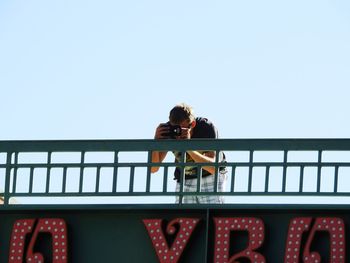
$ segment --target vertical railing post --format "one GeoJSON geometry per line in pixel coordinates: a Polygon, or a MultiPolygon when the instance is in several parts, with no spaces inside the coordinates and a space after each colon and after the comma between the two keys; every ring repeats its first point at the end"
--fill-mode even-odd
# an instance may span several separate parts
{"type": "Polygon", "coordinates": [[[267,193],[269,192],[269,188],[270,174],[270,166],[266,166],[265,175],[266,175],[265,178],[265,187],[264,192],[267,193]]]}
{"type": "MultiPolygon", "coordinates": [[[[197,193],[197,194],[201,192],[202,190],[201,191],[202,181],[202,166],[197,166],[197,191],[196,189],[197,193]]],[[[215,182],[214,185],[216,185],[215,182]]]]}
{"type": "Polygon", "coordinates": [[[146,180],[146,192],[148,193],[150,192],[151,182],[151,171],[152,165],[151,167],[152,161],[152,151],[148,151],[148,162],[146,180]]]}
{"type": "Polygon", "coordinates": [[[230,192],[232,193],[236,192],[234,191],[235,189],[234,190],[235,186],[235,180],[236,170],[236,166],[232,166],[231,175],[231,183],[230,192]]]}
{"type": "Polygon", "coordinates": [[[220,151],[216,150],[215,151],[215,165],[214,170],[215,168],[214,177],[214,193],[217,193],[218,191],[218,181],[219,181],[218,179],[220,170],[219,169],[219,165],[218,167],[220,159],[220,158],[219,154],[220,156],[220,151]]]}
{"type": "Polygon", "coordinates": [[[252,181],[253,165],[253,157],[254,151],[252,150],[250,150],[249,155],[249,164],[248,181],[248,192],[251,193],[252,191],[252,181]]]}
{"type": "Polygon", "coordinates": [[[283,164],[283,168],[282,183],[282,193],[285,193],[286,191],[286,182],[287,168],[288,152],[287,150],[284,150],[283,164]]]}
{"type": "Polygon", "coordinates": [[[52,153],[53,152],[49,151],[47,157],[47,166],[46,181],[45,194],[49,194],[50,188],[51,172],[51,163],[52,153]]]}
{"type": "Polygon", "coordinates": [[[30,171],[29,184],[29,192],[30,194],[33,193],[33,183],[34,177],[33,179],[34,173],[34,167],[30,167],[30,171]]]}
{"type": "Polygon", "coordinates": [[[99,193],[100,185],[101,168],[100,164],[98,167],[97,165],[96,176],[95,189],[95,193],[97,194],[99,193]]]}
{"type": "Polygon", "coordinates": [[[83,189],[84,177],[84,170],[85,166],[84,168],[85,158],[85,151],[81,151],[80,169],[79,186],[79,193],[83,193],[83,189]]]}
{"type": "Polygon", "coordinates": [[[163,182],[163,193],[167,193],[168,191],[168,168],[169,168],[168,166],[164,166],[163,182]]]}
{"type": "Polygon", "coordinates": [[[63,173],[62,188],[62,193],[66,193],[67,177],[67,171],[68,167],[66,165],[63,169],[63,173]]]}
{"type": "Polygon", "coordinates": [[[119,155],[119,151],[114,151],[114,155],[113,168],[113,179],[112,188],[112,192],[115,193],[117,192],[117,188],[118,174],[118,169],[119,155]]]}
{"type": "Polygon", "coordinates": [[[322,154],[322,150],[319,150],[318,152],[318,156],[317,173],[317,193],[319,193],[321,189],[321,168],[322,154]]]}
{"type": "Polygon", "coordinates": [[[18,152],[14,152],[14,163],[13,167],[14,169],[13,178],[12,193],[16,193],[17,181],[17,177],[18,165],[17,167],[18,161],[18,152]]]}
{"type": "Polygon", "coordinates": [[[135,176],[135,165],[132,165],[130,168],[130,173],[129,188],[129,193],[132,194],[134,193],[135,176]]]}
{"type": "Polygon", "coordinates": [[[9,205],[10,192],[10,188],[11,172],[11,160],[13,152],[7,152],[6,161],[6,168],[5,181],[4,198],[4,204],[5,206],[9,205]]]}
{"type": "Polygon", "coordinates": [[[338,191],[338,182],[339,170],[339,166],[337,166],[339,165],[335,166],[335,170],[334,181],[334,187],[333,185],[334,189],[334,193],[336,194],[338,191]]]}
{"type": "Polygon", "coordinates": [[[184,191],[185,177],[186,177],[185,172],[185,168],[186,168],[185,164],[187,161],[186,154],[188,153],[185,151],[181,151],[181,155],[180,164],[182,164],[181,168],[180,169],[180,179],[179,198],[179,204],[181,205],[183,203],[183,199],[184,195],[183,196],[184,191]]]}
{"type": "Polygon", "coordinates": [[[304,175],[304,171],[305,167],[303,164],[300,168],[300,176],[299,187],[299,191],[300,193],[303,192],[304,175]]]}

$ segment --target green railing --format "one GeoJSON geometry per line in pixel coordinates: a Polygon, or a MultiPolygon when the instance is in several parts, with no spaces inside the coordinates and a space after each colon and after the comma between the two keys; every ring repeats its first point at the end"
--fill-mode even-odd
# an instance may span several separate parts
{"type": "MultiPolygon", "coordinates": [[[[124,140],[50,141],[0,141],[0,186],[3,192],[4,204],[0,207],[8,207],[15,204],[39,204],[122,203],[174,203],[176,197],[187,195],[224,195],[227,203],[270,202],[294,203],[309,198],[309,202],[328,202],[330,197],[344,200],[350,196],[350,139],[220,139],[218,140],[190,140],[186,141],[164,140],[124,140]],[[217,153],[224,151],[228,161],[225,163],[227,180],[225,192],[202,193],[198,187],[196,192],[183,192],[183,187],[176,193],[173,172],[176,166],[183,168],[189,164],[183,163],[174,164],[171,151],[185,152],[188,150],[211,150],[217,153]],[[153,150],[170,151],[164,163],[151,164],[151,154],[153,150]],[[151,174],[151,165],[161,167],[157,173],[151,174]],[[323,197],[328,201],[316,200],[323,197]]],[[[224,164],[218,161],[212,165],[218,171],[224,164]]],[[[209,165],[208,163],[195,163],[197,167],[209,165]]]]}

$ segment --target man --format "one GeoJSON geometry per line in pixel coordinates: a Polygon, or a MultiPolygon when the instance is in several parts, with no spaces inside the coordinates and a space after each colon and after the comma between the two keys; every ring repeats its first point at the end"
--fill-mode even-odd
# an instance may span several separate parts
{"type": "MultiPolygon", "coordinates": [[[[181,104],[174,107],[170,112],[168,123],[162,123],[156,128],[155,135],[155,139],[167,139],[171,138],[179,140],[186,140],[194,138],[218,138],[218,133],[216,127],[206,118],[195,117],[192,108],[185,104],[181,104]],[[179,128],[171,128],[176,126],[179,128]],[[178,129],[174,131],[171,129],[178,129]]],[[[216,160],[215,151],[195,151],[191,150],[186,152],[185,163],[214,163],[216,160]]],[[[215,187],[215,166],[204,166],[201,171],[202,175],[201,192],[213,192],[215,187]]],[[[197,191],[197,179],[199,172],[195,166],[186,166],[184,170],[185,178],[183,192],[193,192],[197,191]]],[[[183,203],[223,203],[224,201],[222,196],[207,196],[200,195],[196,196],[184,196],[182,202],[183,203]]],[[[220,193],[224,190],[226,178],[226,171],[223,166],[219,171],[217,182],[217,188],[220,193]]],[[[161,162],[165,159],[167,152],[154,151],[152,154],[152,162],[157,163],[161,162]]],[[[180,190],[181,167],[176,167],[174,175],[174,178],[177,182],[176,191],[180,190]]],[[[174,152],[176,162],[181,162],[181,152],[174,152]]],[[[160,167],[152,167],[150,172],[154,173],[158,171],[160,167]]],[[[220,160],[223,161],[225,157],[223,153],[220,153],[220,160]]],[[[179,202],[178,197],[176,202],[179,202]]]]}

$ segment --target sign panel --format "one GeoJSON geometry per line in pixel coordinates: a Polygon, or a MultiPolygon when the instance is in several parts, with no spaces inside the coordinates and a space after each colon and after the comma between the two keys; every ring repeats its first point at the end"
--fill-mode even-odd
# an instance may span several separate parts
{"type": "Polygon", "coordinates": [[[56,263],[77,262],[192,262],[215,262],[219,263],[238,262],[310,262],[347,262],[346,238],[349,234],[347,226],[350,222],[350,217],[346,210],[329,210],[243,209],[131,209],[105,210],[97,209],[49,211],[1,211],[0,238],[0,262],[20,263],[25,262],[52,262],[56,263]]]}

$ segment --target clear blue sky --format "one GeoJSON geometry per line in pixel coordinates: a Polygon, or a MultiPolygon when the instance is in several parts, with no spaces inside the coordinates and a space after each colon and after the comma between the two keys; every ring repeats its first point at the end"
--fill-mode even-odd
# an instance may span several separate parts
{"type": "Polygon", "coordinates": [[[222,138],[348,138],[350,133],[349,115],[350,81],[350,4],[349,0],[237,1],[117,1],[111,0],[85,1],[50,1],[38,0],[28,1],[0,0],[0,140],[17,139],[106,139],[151,138],[158,123],[167,120],[169,109],[178,102],[186,102],[192,105],[198,115],[210,118],[218,127],[222,138]]]}

